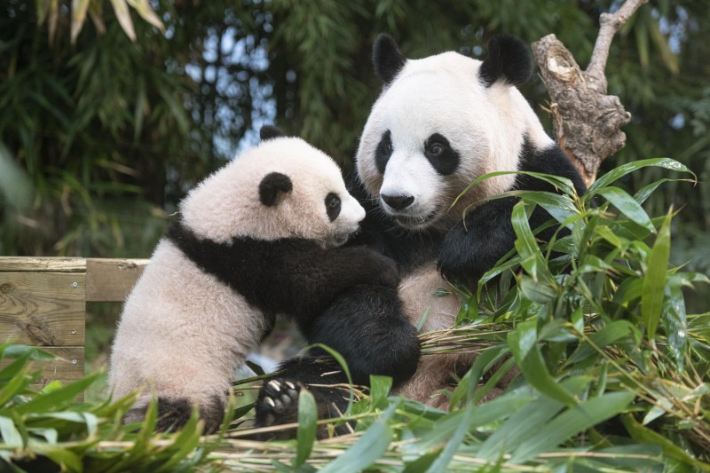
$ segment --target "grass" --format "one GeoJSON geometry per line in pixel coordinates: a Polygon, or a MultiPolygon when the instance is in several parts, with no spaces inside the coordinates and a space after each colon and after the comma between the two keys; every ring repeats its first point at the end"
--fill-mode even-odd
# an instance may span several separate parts
{"type": "MultiPolygon", "coordinates": [[[[680,173],[691,172],[668,158],[629,163],[605,174],[581,197],[575,195],[569,182],[552,176],[538,176],[555,184],[562,193],[521,192],[511,220],[517,236],[516,248],[472,288],[454,287],[464,303],[455,328],[420,335],[424,356],[477,351],[473,366],[449,395],[451,407],[445,412],[389,395],[390,379],[373,376],[369,393],[355,391],[355,401],[341,419],[317,421],[313,397],[305,390],[299,401],[298,439],[290,441],[256,442],[250,420],[253,406],[244,396],[233,397],[229,416],[218,435],[200,437],[201,423],[196,416],[181,433],[153,435],[154,409],[142,426],[121,426],[120,417],[133,399],[80,404],[71,399],[98,379],[96,374],[66,387],[48,386],[41,394],[27,391],[34,377],[25,362],[45,355],[33,348],[3,347],[2,357],[16,359],[0,371],[0,461],[15,471],[32,471],[39,463],[67,471],[309,471],[342,472],[368,470],[415,472],[426,471],[556,472],[561,471],[710,471],[710,313],[687,314],[683,292],[710,281],[706,276],[669,266],[673,212],[651,219],[641,204],[669,177],[652,184],[632,195],[614,184],[626,174],[651,165],[680,173]],[[540,244],[525,218],[537,204],[545,208],[568,233],[559,232],[550,244],[540,244]],[[353,433],[320,441],[315,439],[316,424],[325,424],[332,429],[346,420],[358,420],[353,433]],[[502,395],[487,403],[479,403],[513,368],[521,372],[502,395]]],[[[261,378],[237,384],[236,393],[255,392],[261,378]]]]}

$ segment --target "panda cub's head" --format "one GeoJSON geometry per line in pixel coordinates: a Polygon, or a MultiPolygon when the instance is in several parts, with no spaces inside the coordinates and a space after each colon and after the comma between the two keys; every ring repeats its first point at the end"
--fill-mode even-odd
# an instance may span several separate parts
{"type": "Polygon", "coordinates": [[[261,133],[262,143],[236,158],[226,166],[213,174],[190,192],[179,206],[183,224],[199,237],[222,243],[229,243],[234,237],[250,237],[262,240],[273,240],[283,238],[302,238],[314,241],[326,248],[344,244],[350,234],[356,231],[365,214],[364,208],[347,192],[339,167],[330,157],[298,138],[285,137],[275,127],[263,127],[261,133]]]}
{"type": "Polygon", "coordinates": [[[469,192],[456,209],[448,209],[461,191],[477,177],[495,171],[515,171],[525,139],[538,149],[554,145],[530,107],[515,86],[526,81],[531,73],[531,61],[526,44],[512,36],[499,36],[490,42],[488,59],[480,61],[452,52],[415,60],[405,58],[391,37],[381,34],[374,44],[373,57],[375,71],[384,84],[384,89],[373,107],[361,137],[356,159],[359,176],[367,191],[378,200],[381,208],[395,219],[398,224],[408,229],[447,228],[460,219],[464,207],[484,197],[506,191],[513,183],[515,176],[505,176],[486,180],[469,192]]]}

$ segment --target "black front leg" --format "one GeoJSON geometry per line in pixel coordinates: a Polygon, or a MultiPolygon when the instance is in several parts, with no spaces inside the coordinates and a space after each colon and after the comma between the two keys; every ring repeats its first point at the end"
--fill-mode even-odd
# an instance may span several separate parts
{"type": "MultiPolygon", "coordinates": [[[[266,381],[259,392],[255,410],[255,427],[261,428],[298,422],[298,400],[301,390],[306,389],[313,395],[316,402],[318,419],[329,419],[337,417],[346,411],[349,397],[349,390],[346,377],[333,358],[305,356],[288,360],[281,365],[277,375],[266,381]]],[[[296,428],[278,430],[258,435],[259,440],[282,439],[290,439],[296,437],[296,428]]],[[[317,438],[326,438],[328,431],[324,424],[317,429],[317,438]]],[[[338,435],[348,433],[347,425],[342,425],[335,429],[338,435]]]]}
{"type": "MultiPolygon", "coordinates": [[[[514,247],[516,236],[511,220],[513,207],[520,199],[511,197],[488,202],[480,206],[466,216],[465,221],[460,222],[451,229],[445,238],[438,262],[439,269],[445,278],[452,281],[467,282],[476,282],[514,247]]],[[[529,218],[530,227],[534,231],[553,217],[538,205],[529,218]]],[[[548,241],[556,231],[556,227],[550,227],[538,234],[538,238],[548,241]]]]}
{"type": "Polygon", "coordinates": [[[314,316],[322,318],[321,314],[330,306],[338,295],[353,287],[366,284],[381,287],[396,288],[399,282],[399,274],[396,263],[392,259],[365,247],[355,247],[335,248],[318,253],[313,252],[302,254],[295,253],[284,256],[284,272],[287,276],[275,284],[275,288],[286,295],[283,302],[283,310],[294,315],[301,328],[309,325],[314,316]]]}
{"type": "Polygon", "coordinates": [[[494,266],[497,261],[514,247],[515,235],[511,221],[512,209],[518,199],[514,198],[505,198],[485,203],[466,215],[465,221],[458,222],[449,232],[444,240],[438,261],[438,266],[441,273],[447,280],[462,282],[477,281],[486,272],[494,266]]]}
{"type": "Polygon", "coordinates": [[[402,307],[396,288],[372,285],[360,285],[343,292],[326,311],[306,325],[299,327],[309,343],[320,343],[328,346],[342,355],[348,365],[354,384],[368,385],[370,375],[390,376],[395,386],[409,379],[416,371],[420,355],[420,347],[416,331],[402,313],[402,307]]]}

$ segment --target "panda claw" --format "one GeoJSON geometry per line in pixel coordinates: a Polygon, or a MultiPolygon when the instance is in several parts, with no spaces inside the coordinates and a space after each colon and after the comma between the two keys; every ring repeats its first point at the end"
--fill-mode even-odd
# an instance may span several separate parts
{"type": "Polygon", "coordinates": [[[263,398],[265,403],[270,405],[273,409],[276,405],[274,401],[271,397],[267,396],[263,398]]]}
{"type": "Polygon", "coordinates": [[[280,383],[276,380],[272,380],[267,383],[269,387],[272,387],[276,392],[280,392],[281,391],[281,387],[280,383]]]}
{"type": "Polygon", "coordinates": [[[277,398],[274,402],[273,408],[273,412],[277,413],[278,414],[282,413],[284,410],[284,404],[278,399],[277,398]]]}
{"type": "Polygon", "coordinates": [[[292,390],[296,390],[296,386],[291,382],[290,381],[286,381],[285,383],[288,388],[292,390]]]}

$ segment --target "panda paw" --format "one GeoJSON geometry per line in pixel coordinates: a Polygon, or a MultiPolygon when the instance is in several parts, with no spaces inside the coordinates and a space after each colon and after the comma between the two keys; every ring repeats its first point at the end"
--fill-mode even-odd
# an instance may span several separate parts
{"type": "Polygon", "coordinates": [[[298,383],[280,378],[275,378],[270,380],[261,387],[256,405],[256,427],[265,427],[289,423],[297,421],[298,413],[298,400],[301,387],[298,383]]]}
{"type": "Polygon", "coordinates": [[[400,278],[398,268],[396,262],[392,259],[380,253],[365,247],[351,247],[346,249],[353,265],[352,274],[358,274],[362,279],[361,283],[366,284],[377,284],[397,288],[400,278]]]}
{"type": "Polygon", "coordinates": [[[486,258],[481,258],[480,244],[477,237],[473,231],[466,231],[464,225],[460,222],[452,228],[446,236],[442,245],[438,260],[438,268],[443,277],[449,281],[463,283],[477,281],[485,272],[488,268],[485,262],[486,258]]]}

